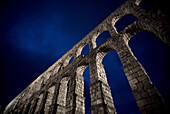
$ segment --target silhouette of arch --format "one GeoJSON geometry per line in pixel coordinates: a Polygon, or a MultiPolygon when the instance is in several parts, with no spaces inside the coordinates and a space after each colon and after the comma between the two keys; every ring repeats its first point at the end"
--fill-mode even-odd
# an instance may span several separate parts
{"type": "Polygon", "coordinates": [[[89,48],[87,43],[84,43],[80,44],[76,50],[75,55],[75,57],[77,57],[82,54],[82,55],[86,55],[89,51],[89,48]]]}
{"type": "Polygon", "coordinates": [[[124,16],[119,19],[115,24],[115,26],[117,30],[117,32],[123,31],[125,27],[126,27],[137,20],[137,18],[131,14],[128,14],[124,16]]]}
{"type": "Polygon", "coordinates": [[[150,80],[148,75],[143,67],[134,55],[128,43],[132,37],[132,41],[137,33],[137,36],[139,32],[150,31],[154,34],[164,42],[170,46],[169,33],[166,23],[163,19],[162,15],[155,13],[156,17],[151,14],[146,12],[138,6],[141,0],[128,0],[117,10],[102,22],[93,30],[71,49],[65,54],[53,65],[48,69],[41,75],[13,101],[8,105],[5,111],[5,114],[12,111],[21,113],[25,111],[29,112],[30,107],[34,106],[30,104],[34,102],[34,100],[38,99],[36,108],[35,109],[35,113],[41,113],[48,112],[48,110],[43,110],[48,107],[46,103],[48,100],[51,90],[55,85],[55,91],[54,95],[52,99],[52,103],[50,107],[51,111],[50,113],[63,112],[68,111],[65,113],[85,113],[84,99],[84,80],[82,74],[89,64],[90,72],[90,77],[91,85],[90,83],[91,106],[92,113],[116,113],[116,111],[111,94],[110,86],[108,85],[105,70],[102,61],[105,55],[112,50],[116,50],[122,64],[122,68],[126,76],[139,108],[142,113],[156,113],[154,112],[163,113],[165,105],[159,93],[153,84],[150,80]],[[118,33],[115,31],[110,32],[115,28],[115,23],[132,14],[134,15],[139,19],[126,27],[118,33]],[[106,40],[100,42],[103,44],[97,45],[96,46],[96,42],[99,35],[107,31],[108,29],[112,36],[106,40]],[[76,59],[69,64],[69,62],[74,55],[76,59]],[[11,105],[17,100],[17,105],[11,105]],[[86,46],[89,46],[90,50],[86,49],[86,46]],[[68,84],[67,84],[69,79],[70,81],[68,90],[68,84]],[[111,29],[111,23],[114,26],[111,29]],[[63,105],[66,101],[66,107],[63,105]],[[82,51],[86,50],[86,54],[82,51]],[[37,85],[38,85],[38,89],[35,89],[37,85]],[[63,98],[63,97],[67,96],[67,99],[63,98]],[[15,110],[12,108],[17,107],[15,110]]]}
{"type": "Polygon", "coordinates": [[[71,56],[73,57],[69,60],[69,64],[74,60],[74,56],[71,56]]]}
{"type": "Polygon", "coordinates": [[[85,45],[82,49],[81,54],[85,56],[85,55],[89,53],[89,45],[85,45]]]}
{"type": "Polygon", "coordinates": [[[105,31],[103,32],[99,35],[98,36],[96,39],[97,46],[98,46],[104,42],[106,40],[112,36],[110,35],[109,31],[105,31]]]}
{"type": "MultiPolygon", "coordinates": [[[[148,74],[151,80],[160,92],[162,95],[163,93],[162,88],[167,89],[166,86],[170,86],[169,81],[170,80],[166,80],[169,73],[169,69],[167,69],[170,64],[170,62],[168,58],[170,58],[170,50],[168,46],[164,45],[164,43],[159,40],[152,32],[148,31],[143,31],[145,32],[141,32],[132,37],[130,41],[129,40],[129,45],[134,54],[138,59],[144,67],[148,74]],[[165,81],[162,81],[163,80],[165,81]]],[[[167,103],[168,99],[164,96],[161,96],[165,99],[165,103],[167,103]]]]}
{"type": "Polygon", "coordinates": [[[103,63],[106,74],[108,82],[108,83],[111,87],[111,91],[115,107],[117,109],[117,113],[125,113],[123,112],[130,113],[134,111],[138,114],[140,114],[140,112],[135,100],[135,99],[127,79],[124,73],[122,68],[122,64],[120,60],[116,51],[115,50],[108,53],[104,56],[102,60],[102,65],[103,63]],[[127,87],[126,88],[126,89],[123,88],[127,87]],[[126,103],[124,102],[125,100],[126,102],[126,103]],[[109,67],[112,66],[111,68],[109,67]],[[121,84],[120,82],[121,79],[121,84]],[[125,110],[120,110],[123,109],[125,110]],[[120,88],[117,88],[118,87],[120,88]]]}
{"type": "Polygon", "coordinates": [[[83,74],[84,80],[84,89],[85,103],[85,108],[86,106],[85,110],[85,114],[91,114],[91,104],[90,91],[90,86],[89,86],[91,83],[90,79],[90,75],[89,66],[86,66],[88,67],[84,70],[83,74]]]}

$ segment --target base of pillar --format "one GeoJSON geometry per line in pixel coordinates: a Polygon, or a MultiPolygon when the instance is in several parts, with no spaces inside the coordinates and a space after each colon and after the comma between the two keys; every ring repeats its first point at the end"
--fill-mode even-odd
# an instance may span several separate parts
{"type": "Polygon", "coordinates": [[[92,114],[117,114],[116,111],[115,107],[114,106],[113,100],[111,94],[110,86],[107,84],[101,81],[96,81],[96,82],[91,84],[90,86],[91,102],[91,106],[92,114]]]}

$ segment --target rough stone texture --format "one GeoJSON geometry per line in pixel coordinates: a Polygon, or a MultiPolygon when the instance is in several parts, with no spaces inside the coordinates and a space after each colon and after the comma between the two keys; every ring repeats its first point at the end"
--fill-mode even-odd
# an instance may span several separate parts
{"type": "Polygon", "coordinates": [[[25,114],[40,113],[53,114],[70,114],[74,113],[79,114],[84,114],[85,112],[84,84],[83,72],[89,65],[90,71],[90,77],[91,83],[90,88],[91,102],[91,106],[92,114],[116,114],[116,111],[112,97],[110,87],[108,84],[107,79],[103,65],[102,60],[106,54],[115,49],[119,56],[123,66],[122,68],[124,71],[136,100],[137,103],[142,114],[163,114],[165,110],[165,106],[164,102],[155,86],[151,82],[145,70],[134,55],[129,46],[128,43],[131,38],[138,33],[144,31],[150,31],[166,44],[170,47],[170,36],[168,30],[169,26],[163,26],[167,24],[166,23],[164,15],[158,10],[145,11],[145,10],[139,7],[141,0],[128,0],[123,4],[111,14],[95,28],[90,32],[79,42],[75,45],[65,54],[57,61],[43,73],[22,92],[13,100],[9,103],[4,112],[4,114],[14,113],[25,114]],[[138,18],[137,20],[118,33],[116,29],[115,24],[118,20],[127,14],[131,14],[138,18]],[[112,36],[98,46],[96,44],[96,40],[99,35],[105,31],[109,31],[112,36]],[[81,54],[82,49],[87,45],[89,45],[90,52],[85,56],[81,54]],[[69,61],[74,55],[74,59],[70,64],[69,61]]]}

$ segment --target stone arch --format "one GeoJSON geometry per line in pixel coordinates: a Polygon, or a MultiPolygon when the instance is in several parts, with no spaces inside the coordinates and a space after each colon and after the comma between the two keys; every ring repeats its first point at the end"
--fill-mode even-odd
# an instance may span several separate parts
{"type": "MultiPolygon", "coordinates": [[[[140,34],[148,33],[149,34],[153,34],[151,35],[155,38],[158,38],[152,31],[148,30],[140,30],[142,31],[137,31],[139,32],[131,36],[130,34],[128,40],[129,38],[128,42],[128,46],[131,41],[132,40],[136,38],[138,38],[136,37],[140,34]]],[[[128,33],[127,32],[127,34],[128,34],[128,33]]]]}
{"type": "Polygon", "coordinates": [[[108,53],[104,52],[98,52],[96,56],[96,61],[97,67],[98,73],[97,71],[99,78],[99,80],[101,80],[106,83],[108,83],[107,80],[106,74],[104,68],[103,64],[102,63],[104,56],[108,53]]]}
{"type": "Polygon", "coordinates": [[[163,112],[165,110],[165,106],[164,102],[161,97],[160,94],[156,88],[151,81],[148,75],[143,67],[139,62],[135,56],[134,55],[131,49],[128,44],[128,42],[123,39],[128,35],[123,34],[125,35],[122,34],[122,40],[119,41],[119,46],[115,48],[118,54],[120,59],[123,66],[122,68],[124,71],[129,83],[136,100],[139,108],[141,112],[141,113],[145,113],[149,111],[148,110],[146,107],[149,105],[154,104],[161,106],[158,108],[154,108],[153,106],[154,110],[153,111],[163,112]],[[154,91],[154,93],[152,94],[150,94],[150,91],[154,91]],[[150,101],[147,101],[147,99],[150,99],[150,101]],[[144,104],[140,104],[143,102],[145,102],[144,104]],[[145,94],[145,96],[142,95],[145,94]],[[153,100],[156,99],[158,100],[153,100]]]}
{"type": "MultiPolygon", "coordinates": [[[[85,105],[85,114],[90,114],[91,112],[91,106],[90,91],[90,83],[91,85],[90,78],[90,71],[89,66],[87,66],[87,68],[85,65],[86,69],[85,67],[85,71],[84,69],[80,69],[83,71],[79,71],[84,73],[80,73],[84,78],[84,93],[85,101],[84,99],[85,105]]],[[[85,62],[84,66],[85,64],[87,65],[89,64],[87,64],[85,62]]]]}
{"type": "Polygon", "coordinates": [[[56,74],[61,68],[62,64],[60,63],[59,63],[54,67],[53,71],[52,76],[56,74]]]}
{"type": "MultiPolygon", "coordinates": [[[[118,32],[120,31],[117,31],[117,28],[115,25],[120,21],[128,16],[130,16],[134,18],[135,18],[136,21],[138,17],[132,12],[130,11],[128,11],[120,14],[119,14],[116,16],[112,18],[112,22],[111,22],[113,27],[116,29],[116,32],[118,32]]],[[[134,21],[133,20],[133,22],[134,22],[134,21]]]]}
{"type": "Polygon", "coordinates": [[[123,8],[125,8],[126,9],[125,6],[123,7],[122,9],[119,10],[123,10],[122,12],[121,11],[117,13],[116,15],[113,15],[112,19],[111,19],[112,26],[115,27],[115,23],[121,18],[126,15],[129,14],[130,12],[129,12],[129,9],[127,10],[125,12],[123,8]],[[120,12],[121,12],[121,13],[120,12]]]}
{"type": "Polygon", "coordinates": [[[69,61],[69,64],[74,60],[74,56],[73,55],[69,61]]]}
{"type": "Polygon", "coordinates": [[[75,70],[75,72],[71,75],[69,84],[69,88],[67,97],[66,106],[67,110],[66,108],[67,112],[65,113],[80,113],[84,114],[85,112],[85,106],[84,99],[85,101],[84,94],[84,77],[82,76],[84,71],[87,66],[88,65],[80,65],[82,66],[78,66],[75,70]]]}
{"type": "Polygon", "coordinates": [[[48,94],[46,100],[46,102],[44,108],[44,113],[47,114],[49,113],[50,107],[50,106],[52,103],[53,98],[55,89],[55,85],[54,85],[48,89],[48,94]]]}
{"type": "Polygon", "coordinates": [[[89,44],[85,45],[82,49],[81,54],[84,56],[88,54],[89,52],[89,44]]]}
{"type": "MultiPolygon", "coordinates": [[[[51,83],[46,86],[46,89],[48,89],[57,84],[57,83],[54,79],[51,83]]],[[[58,82],[59,84],[59,81],[58,82]]]]}
{"type": "Polygon", "coordinates": [[[139,62],[143,65],[147,72],[149,76],[149,77],[153,83],[158,89],[161,93],[161,91],[160,87],[164,84],[168,85],[169,84],[166,79],[162,84],[161,81],[163,79],[167,78],[166,77],[166,71],[165,69],[169,67],[166,67],[170,62],[168,58],[170,57],[170,53],[169,47],[165,45],[150,31],[144,31],[135,35],[131,38],[129,42],[129,46],[130,46],[134,54],[137,58],[139,62]],[[136,45],[135,47],[134,49],[134,45],[136,45]],[[160,80],[158,84],[158,80],[160,80]],[[158,73],[155,73],[156,71],[158,73]],[[153,73],[150,72],[152,71],[153,73]],[[154,70],[155,72],[153,72],[154,70]],[[144,42],[146,43],[143,43],[144,42]]]}
{"type": "MultiPolygon", "coordinates": [[[[163,19],[162,15],[158,14],[150,14],[151,12],[146,12],[138,6],[141,0],[128,0],[100,24],[61,58],[45,72],[32,85],[28,87],[28,92],[23,92],[29,94],[25,98],[23,94],[18,97],[22,97],[17,104],[17,112],[22,112],[23,107],[29,109],[31,103],[33,103],[33,100],[38,99],[36,108],[35,109],[35,113],[44,113],[44,109],[50,109],[46,107],[50,107],[52,110],[52,114],[62,109],[56,106],[57,102],[60,106],[64,106],[65,101],[60,101],[57,99],[62,99],[66,92],[67,82],[65,79],[66,77],[70,78],[68,97],[66,103],[67,113],[84,113],[83,79],[82,75],[86,66],[89,65],[90,69],[90,78],[91,82],[90,86],[91,102],[92,106],[91,107],[92,113],[111,113],[116,114],[116,110],[111,96],[110,87],[107,82],[105,71],[103,66],[102,61],[105,55],[109,52],[115,49],[118,54],[123,66],[122,69],[123,69],[128,80],[135,97],[138,105],[142,113],[156,112],[162,112],[163,107],[164,104],[159,93],[149,79],[145,70],[133,54],[128,44],[129,41],[133,36],[142,31],[151,31],[163,41],[168,44],[170,44],[168,31],[168,27],[164,26],[166,24],[163,19]],[[128,26],[122,31],[118,33],[114,30],[116,21],[131,13],[139,19],[128,26]],[[99,46],[96,45],[96,40],[100,34],[107,30],[111,33],[112,37],[105,41],[99,46]],[[85,56],[80,56],[83,48],[88,44],[91,52],[85,56]],[[69,60],[74,56],[77,59],[69,65],[69,60]],[[50,105],[46,104],[46,100],[49,98],[52,102],[50,105]],[[38,84],[41,79],[45,78],[43,84],[38,84]],[[48,97],[50,96],[50,91],[53,95],[53,97],[48,97]],[[51,74],[57,76],[50,77],[51,74]],[[34,89],[34,88],[38,85],[38,89],[34,89]],[[53,73],[51,71],[55,69],[53,73]],[[62,69],[59,73],[59,69],[62,69]],[[65,75],[67,73],[70,75],[65,75]],[[27,101],[26,103],[23,101],[27,101]]],[[[10,111],[12,107],[10,103],[8,111],[10,111]]],[[[45,114],[49,112],[45,110],[45,114]]]]}
{"type": "Polygon", "coordinates": [[[35,109],[35,113],[38,113],[39,111],[40,105],[43,98],[43,94],[41,94],[38,96],[38,100],[39,99],[37,103],[37,107],[35,109]]]}
{"type": "Polygon", "coordinates": [[[28,100],[27,98],[28,102],[25,103],[26,108],[26,110],[28,106],[30,109],[28,111],[32,113],[34,112],[35,113],[45,113],[49,111],[45,110],[49,108],[47,106],[49,102],[46,101],[49,100],[50,96],[49,98],[49,95],[54,95],[50,93],[54,91],[52,91],[55,84],[56,83],[51,83],[53,84],[49,84],[47,87],[47,84],[43,84],[45,85],[40,89],[34,93],[32,95],[28,100]]]}
{"type": "Polygon", "coordinates": [[[85,65],[78,66],[76,72],[78,74],[82,76],[85,69],[87,68],[88,64],[83,64],[85,65]]]}
{"type": "Polygon", "coordinates": [[[105,69],[106,73],[107,79],[109,86],[111,86],[111,94],[118,114],[119,113],[125,112],[129,113],[133,111],[137,113],[141,113],[140,112],[136,103],[136,101],[133,94],[127,79],[123,71],[122,67],[122,63],[121,63],[117,53],[116,50],[112,50],[112,51],[107,52],[106,56],[105,54],[102,60],[102,63],[105,69]],[[126,101],[125,105],[124,103],[123,105],[123,101],[126,101]],[[125,110],[120,110],[123,109],[125,110]],[[120,82],[121,80],[121,84],[120,82]],[[127,107],[129,108],[126,108],[127,107]]]}
{"type": "Polygon", "coordinates": [[[33,101],[30,101],[27,105],[24,113],[28,114],[31,107],[31,102],[33,101]]]}
{"type": "Polygon", "coordinates": [[[97,31],[96,29],[92,36],[90,41],[92,49],[91,47],[91,50],[97,47],[98,46],[96,42],[98,37],[103,33],[106,31],[108,31],[106,26],[102,25],[101,27],[98,27],[97,31]]]}
{"type": "Polygon", "coordinates": [[[7,110],[5,111],[9,113],[12,112],[12,113],[16,111],[19,106],[18,107],[19,102],[20,104],[21,96],[17,96],[17,98],[11,101],[11,103],[7,106],[9,107],[5,107],[7,108],[5,109],[10,108],[13,110],[7,110]]]}
{"type": "Polygon", "coordinates": [[[56,74],[57,73],[63,68],[63,63],[59,62],[61,63],[57,63],[59,64],[56,70],[56,74]]]}
{"type": "Polygon", "coordinates": [[[67,86],[69,79],[69,77],[65,76],[61,79],[60,84],[60,85],[58,89],[59,89],[59,92],[57,97],[57,101],[56,104],[57,102],[56,106],[57,104],[56,111],[58,113],[65,113],[66,107],[66,101],[67,91],[68,87],[67,86]]]}
{"type": "Polygon", "coordinates": [[[127,34],[128,37],[126,37],[126,40],[129,41],[131,37],[132,37],[138,33],[141,32],[145,31],[149,31],[151,32],[166,44],[170,46],[170,41],[169,37],[170,35],[167,28],[165,26],[165,30],[162,26],[163,26],[163,22],[161,25],[157,20],[153,21],[155,20],[146,19],[142,19],[137,21],[136,21],[130,25],[125,28],[124,31],[122,31],[123,34],[127,34]]]}
{"type": "Polygon", "coordinates": [[[39,100],[39,98],[36,98],[33,102],[32,106],[29,112],[31,113],[29,114],[35,113],[35,110],[37,106],[37,104],[39,100]]]}
{"type": "Polygon", "coordinates": [[[114,16],[113,14],[111,18],[111,23],[114,28],[115,28],[115,24],[116,24],[118,20],[125,16],[129,14],[131,14],[135,17],[139,19],[146,15],[147,14],[145,10],[139,7],[139,3],[140,4],[142,0],[128,0],[127,3],[123,4],[125,5],[121,7],[120,6],[119,11],[116,12],[114,16]]]}
{"type": "Polygon", "coordinates": [[[97,36],[96,38],[96,42],[97,46],[98,46],[108,39],[109,38],[111,37],[110,33],[107,29],[106,31],[104,31],[97,36]]]}
{"type": "Polygon", "coordinates": [[[77,48],[75,53],[75,57],[79,57],[77,56],[81,55],[82,52],[84,47],[88,45],[87,43],[81,43],[77,48]]]}
{"type": "Polygon", "coordinates": [[[96,41],[97,35],[98,37],[97,33],[94,33],[91,37],[90,41],[89,42],[89,47],[90,51],[96,48],[97,46],[96,41]]]}
{"type": "MultiPolygon", "coordinates": [[[[52,72],[48,71],[43,74],[43,79],[40,80],[42,80],[40,85],[42,85],[38,88],[40,89],[40,87],[45,85],[48,79],[50,79],[51,75],[52,77],[52,72]]],[[[38,80],[37,83],[39,83],[38,80]]]]}
{"type": "Polygon", "coordinates": [[[103,66],[102,61],[104,57],[107,53],[106,52],[98,51],[93,57],[92,61],[95,61],[89,63],[90,69],[90,78],[91,82],[90,87],[91,105],[91,107],[92,113],[96,113],[99,112],[103,113],[107,113],[107,112],[115,114],[116,112],[111,94],[110,86],[108,84],[106,75],[105,70],[103,66]],[[96,96],[100,96],[101,97],[96,97],[96,96]],[[102,109],[104,110],[101,110],[102,109]]]}
{"type": "MultiPolygon", "coordinates": [[[[35,81],[27,88],[26,93],[33,93],[38,91],[41,87],[44,79],[42,78],[40,78],[35,81]],[[36,85],[36,87],[33,86],[36,85]]],[[[25,97],[29,98],[31,97],[31,94],[30,94],[25,97]]]]}
{"type": "Polygon", "coordinates": [[[64,59],[63,60],[62,64],[61,69],[68,65],[71,58],[74,57],[74,54],[68,54],[66,58],[64,59]]]}
{"type": "Polygon", "coordinates": [[[29,99],[29,101],[30,102],[26,103],[25,107],[25,111],[24,109],[22,113],[26,114],[30,114],[34,113],[37,106],[37,105],[39,98],[35,98],[33,99],[29,99]]]}
{"type": "MultiPolygon", "coordinates": [[[[35,99],[33,98],[37,96],[37,93],[36,95],[37,92],[33,92],[29,93],[30,91],[30,87],[26,89],[25,92],[24,94],[24,92],[19,95],[21,96],[18,96],[16,100],[17,100],[17,104],[13,106],[16,106],[12,108],[14,108],[13,111],[17,113],[28,113],[30,109],[31,105],[31,102],[35,99]]],[[[33,89],[32,91],[34,91],[33,89]]]]}
{"type": "Polygon", "coordinates": [[[115,24],[115,29],[116,27],[117,32],[119,32],[123,31],[125,27],[126,27],[137,20],[139,18],[137,18],[132,14],[131,13],[126,15],[125,15],[120,18],[115,24]]]}

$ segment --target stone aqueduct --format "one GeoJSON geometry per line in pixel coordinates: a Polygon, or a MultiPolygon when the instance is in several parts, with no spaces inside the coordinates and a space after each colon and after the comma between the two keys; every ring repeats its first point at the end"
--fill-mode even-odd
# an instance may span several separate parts
{"type": "Polygon", "coordinates": [[[130,48],[128,44],[129,40],[138,33],[145,31],[150,31],[167,45],[170,46],[170,40],[168,39],[169,35],[168,30],[164,16],[159,10],[153,10],[147,11],[143,9],[139,6],[141,0],[128,0],[124,3],[116,10],[89,33],[79,42],[75,45],[65,54],[34,81],[13,100],[9,103],[4,112],[4,114],[14,113],[25,114],[39,113],[52,114],[56,113],[77,114],[81,114],[85,113],[84,80],[82,75],[85,69],[89,66],[90,70],[90,78],[91,82],[90,86],[91,106],[91,110],[92,114],[116,114],[116,111],[112,97],[110,88],[108,84],[104,68],[102,64],[102,60],[107,53],[113,50],[115,50],[119,56],[122,64],[122,68],[129,82],[131,88],[136,100],[138,106],[142,114],[158,114],[163,113],[166,107],[158,91],[152,83],[149,78],[145,70],[136,58],[130,48]],[[127,14],[131,14],[137,18],[137,20],[128,26],[122,31],[118,33],[116,29],[115,24],[118,20],[127,14]],[[111,37],[106,40],[98,46],[96,46],[96,40],[99,35],[105,31],[109,31],[111,37]],[[85,56],[81,54],[82,49],[87,45],[89,45],[90,52],[85,56]],[[70,64],[69,61],[74,55],[74,59],[70,64]],[[69,80],[69,88],[67,86],[69,80]]]}

